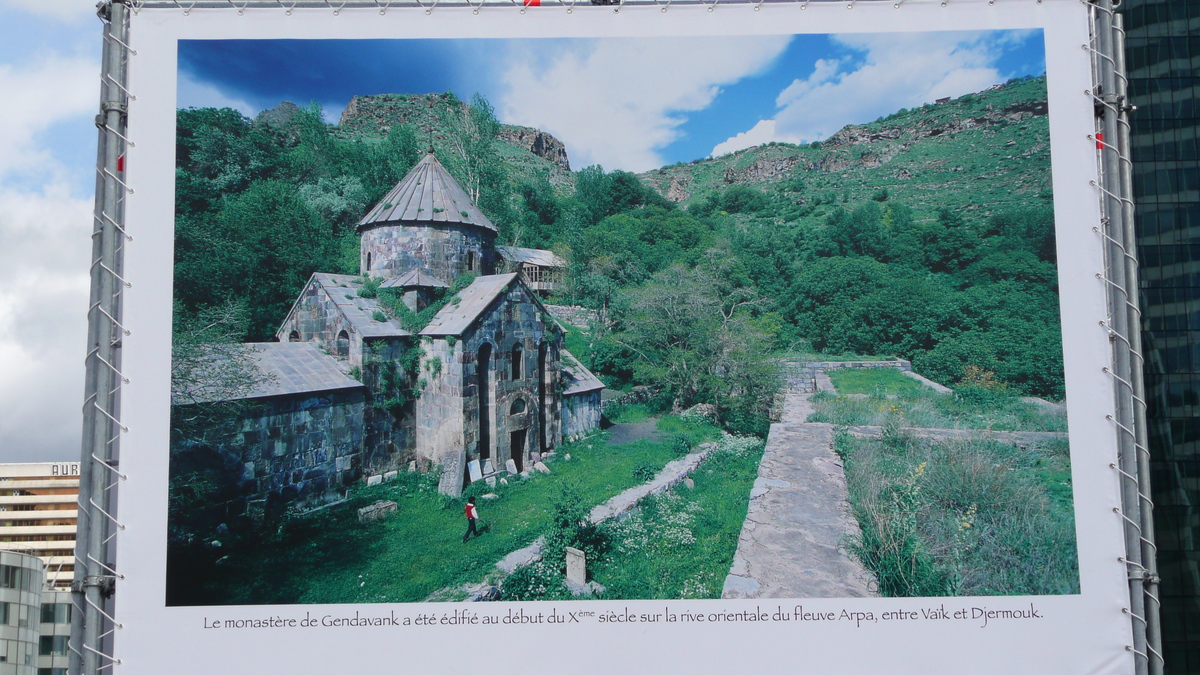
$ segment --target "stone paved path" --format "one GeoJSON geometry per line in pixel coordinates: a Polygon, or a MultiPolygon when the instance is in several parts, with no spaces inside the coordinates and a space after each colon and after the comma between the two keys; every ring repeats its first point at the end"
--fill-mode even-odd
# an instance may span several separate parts
{"type": "Polygon", "coordinates": [[[832,428],[828,425],[811,425],[804,422],[812,411],[808,393],[788,392],[780,422],[772,425],[730,573],[726,578],[722,598],[787,598],[864,597],[873,595],[873,577],[843,548],[845,539],[859,531],[847,501],[847,489],[841,462],[832,449],[832,428]]]}

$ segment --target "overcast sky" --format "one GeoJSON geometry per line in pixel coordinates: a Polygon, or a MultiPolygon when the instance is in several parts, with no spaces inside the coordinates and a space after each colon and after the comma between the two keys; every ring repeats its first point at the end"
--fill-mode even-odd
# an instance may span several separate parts
{"type": "MultiPolygon", "coordinates": [[[[795,142],[823,139],[846,124],[866,122],[901,108],[979,90],[1012,77],[1045,72],[1040,32],[896,35],[892,36],[821,36],[741,39],[384,41],[303,43],[254,41],[190,43],[181,47],[180,106],[231,106],[250,116],[283,100],[320,103],[333,122],[354,94],[455,92],[463,99],[478,91],[490,98],[502,121],[543,128],[565,142],[574,168],[600,163],[607,169],[645,170],[775,140],[795,142]]],[[[9,101],[6,125],[0,129],[0,461],[75,460],[79,452],[95,142],[101,27],[90,0],[0,0],[5,27],[0,46],[0,83],[9,101]]]]}

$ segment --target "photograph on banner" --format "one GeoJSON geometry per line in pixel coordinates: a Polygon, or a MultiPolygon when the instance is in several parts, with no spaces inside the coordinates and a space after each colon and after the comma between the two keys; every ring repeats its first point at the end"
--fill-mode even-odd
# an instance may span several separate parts
{"type": "Polygon", "coordinates": [[[1039,29],[918,33],[594,39],[184,40],[179,43],[167,604],[177,606],[497,600],[912,597],[1077,594],[1079,578],[1066,414],[1043,33],[1039,29]]]}

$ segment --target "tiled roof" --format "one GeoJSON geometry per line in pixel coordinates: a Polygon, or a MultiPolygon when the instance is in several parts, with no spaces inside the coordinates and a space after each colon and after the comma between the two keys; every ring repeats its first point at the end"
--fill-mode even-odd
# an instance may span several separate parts
{"type": "Polygon", "coordinates": [[[450,175],[431,151],[358,223],[359,230],[376,224],[404,222],[469,224],[477,226],[496,232],[497,228],[475,205],[465,191],[450,175]]]}
{"type": "Polygon", "coordinates": [[[425,329],[421,331],[421,335],[461,335],[490,305],[518,276],[517,272],[508,274],[480,276],[469,286],[458,293],[459,303],[452,302],[438,312],[425,329]]]}
{"type": "Polygon", "coordinates": [[[563,395],[569,395],[577,394],[604,389],[605,385],[575,357],[564,349],[560,351],[565,390],[564,388],[563,395]]]}
{"type": "MultiPolygon", "coordinates": [[[[358,276],[317,273],[312,277],[325,290],[340,312],[363,338],[384,337],[398,337],[412,335],[409,331],[401,328],[399,322],[384,311],[376,298],[358,297],[358,290],[363,287],[362,278],[358,276]],[[374,318],[377,311],[385,314],[386,320],[381,322],[374,318]]],[[[280,340],[286,340],[286,336],[280,336],[280,340]]]]}
{"type": "Polygon", "coordinates": [[[564,268],[568,267],[568,262],[551,251],[538,249],[502,246],[496,246],[497,251],[503,259],[507,261],[534,265],[542,267],[555,267],[564,268]]]}
{"type": "Polygon", "coordinates": [[[338,368],[335,360],[321,351],[311,342],[270,342],[239,345],[245,357],[256,367],[261,377],[249,389],[235,393],[223,391],[219,382],[204,382],[205,374],[214,379],[221,376],[222,365],[234,357],[227,352],[213,357],[211,368],[200,367],[193,373],[194,387],[185,392],[173,391],[172,402],[176,404],[203,403],[225,400],[250,399],[295,394],[321,392],[363,387],[362,383],[349,377],[338,368]]]}
{"type": "Polygon", "coordinates": [[[444,288],[449,288],[449,285],[422,269],[412,270],[398,277],[389,278],[381,284],[380,288],[416,288],[421,287],[444,288]]]}

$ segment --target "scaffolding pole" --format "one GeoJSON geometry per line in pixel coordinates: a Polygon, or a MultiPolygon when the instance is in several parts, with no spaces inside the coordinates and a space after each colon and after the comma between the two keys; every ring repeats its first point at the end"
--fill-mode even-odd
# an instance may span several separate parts
{"type": "Polygon", "coordinates": [[[1099,182],[1102,222],[1097,230],[1103,235],[1108,314],[1107,323],[1112,359],[1107,369],[1113,380],[1115,410],[1112,419],[1118,443],[1118,460],[1114,467],[1118,475],[1126,552],[1121,562],[1125,565],[1129,590],[1128,612],[1132,627],[1132,644],[1126,648],[1133,653],[1136,675],[1162,675],[1163,665],[1159,619],[1158,580],[1154,537],[1146,415],[1137,258],[1130,148],[1129,106],[1125,68],[1123,18],[1115,12],[1112,0],[1091,0],[1093,81],[1092,95],[1096,116],[1096,145],[1099,156],[1099,182]]]}
{"type": "Polygon", "coordinates": [[[118,442],[125,428],[120,422],[119,391],[126,378],[121,374],[121,343],[128,333],[121,324],[121,293],[128,285],[122,277],[123,249],[127,236],[124,229],[124,199],[129,189],[123,179],[126,141],[128,34],[129,12],[123,0],[100,3],[97,13],[103,23],[100,111],[96,118],[98,144],[88,327],[77,541],[76,545],[69,671],[73,675],[97,675],[119,663],[112,655],[112,632],[119,627],[112,618],[115,586],[120,577],[114,565],[113,537],[120,526],[116,521],[116,484],[124,477],[118,470],[118,442]]]}

